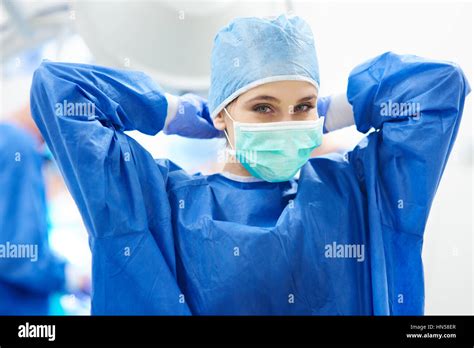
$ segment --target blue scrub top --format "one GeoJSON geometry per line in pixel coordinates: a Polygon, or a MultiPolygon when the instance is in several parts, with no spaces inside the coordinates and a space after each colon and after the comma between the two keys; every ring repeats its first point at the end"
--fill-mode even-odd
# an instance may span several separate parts
{"type": "Polygon", "coordinates": [[[52,292],[64,290],[65,284],[65,262],[54,255],[49,248],[48,239],[47,213],[44,182],[42,172],[43,158],[37,150],[37,145],[33,137],[20,128],[11,124],[3,123],[0,127],[0,303],[0,315],[47,315],[49,311],[49,297],[52,292]],[[17,257],[19,250],[23,250],[22,258],[17,257]]]}
{"type": "Polygon", "coordinates": [[[331,154],[311,159],[302,167],[299,179],[281,183],[236,181],[223,175],[189,175],[168,160],[156,160],[124,131],[135,130],[154,135],[164,127],[167,106],[163,91],[144,73],[88,65],[44,62],[34,75],[31,97],[32,114],[57,161],[89,231],[93,262],[92,314],[185,314],[378,315],[423,314],[424,290],[421,252],[425,225],[431,204],[456,136],[469,86],[460,68],[451,63],[386,53],[355,68],[349,78],[347,96],[352,105],[358,130],[365,133],[374,128],[353,150],[344,155],[331,154]],[[417,103],[419,112],[405,115],[382,115],[380,106],[389,103],[417,103]]]}

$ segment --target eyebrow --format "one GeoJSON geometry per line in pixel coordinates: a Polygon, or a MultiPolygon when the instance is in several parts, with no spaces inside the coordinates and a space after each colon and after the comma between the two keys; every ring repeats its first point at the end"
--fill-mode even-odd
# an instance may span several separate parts
{"type": "MultiPolygon", "coordinates": [[[[260,95],[262,96],[257,96],[247,101],[245,104],[249,104],[258,100],[262,100],[271,101],[278,103],[280,103],[280,101],[279,99],[272,96],[264,95],[260,95]]],[[[313,94],[302,98],[298,101],[298,103],[311,100],[316,99],[316,95],[313,94]]]]}
{"type": "Polygon", "coordinates": [[[313,94],[313,95],[308,96],[300,99],[298,102],[302,102],[312,100],[317,98],[316,95],[313,94]]]}
{"type": "Polygon", "coordinates": [[[262,100],[273,101],[277,103],[280,103],[280,100],[272,96],[264,95],[260,95],[262,96],[257,96],[247,101],[245,104],[249,104],[253,102],[258,100],[262,100]]]}

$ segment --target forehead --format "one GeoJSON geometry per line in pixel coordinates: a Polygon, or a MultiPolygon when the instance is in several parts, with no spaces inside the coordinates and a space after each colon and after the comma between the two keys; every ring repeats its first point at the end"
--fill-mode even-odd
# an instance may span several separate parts
{"type": "Polygon", "coordinates": [[[246,101],[259,96],[270,96],[280,100],[287,100],[289,99],[296,100],[313,95],[317,96],[317,91],[316,87],[312,84],[308,82],[304,81],[274,81],[276,82],[271,82],[257,86],[247,91],[238,97],[243,101],[246,101]]]}

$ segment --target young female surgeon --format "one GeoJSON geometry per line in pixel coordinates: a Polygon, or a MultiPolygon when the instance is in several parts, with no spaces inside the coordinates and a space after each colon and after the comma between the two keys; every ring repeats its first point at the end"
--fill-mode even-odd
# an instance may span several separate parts
{"type": "Polygon", "coordinates": [[[386,53],[355,68],[350,74],[346,96],[358,130],[365,133],[374,128],[351,152],[310,158],[311,152],[321,144],[322,134],[340,121],[318,116],[316,105],[319,87],[319,71],[312,32],[300,17],[281,16],[275,19],[238,18],[218,33],[213,48],[209,103],[195,96],[169,97],[144,73],[89,65],[43,62],[34,75],[31,96],[32,114],[58,163],[88,229],[93,259],[93,314],[390,315],[421,315],[424,310],[424,286],[421,254],[424,230],[430,207],[458,131],[466,95],[471,90],[460,68],[452,63],[386,53]],[[199,128],[202,137],[227,136],[229,159],[222,173],[211,175],[190,175],[168,160],[157,160],[123,131],[136,130],[151,135],[179,124],[183,133],[199,128]]]}

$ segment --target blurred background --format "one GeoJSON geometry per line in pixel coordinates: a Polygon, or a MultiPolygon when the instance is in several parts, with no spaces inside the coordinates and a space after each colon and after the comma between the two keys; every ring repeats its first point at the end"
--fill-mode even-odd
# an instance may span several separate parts
{"type": "MultiPolygon", "coordinates": [[[[462,1],[424,2],[260,1],[178,1],[166,0],[144,1],[36,1],[2,0],[0,8],[0,122],[14,122],[28,128],[29,109],[29,90],[33,72],[43,59],[68,62],[93,63],[127,69],[142,70],[154,78],[167,92],[177,94],[193,92],[206,97],[209,84],[210,54],[215,33],[235,17],[253,15],[274,15],[284,12],[290,12],[304,17],[313,28],[321,73],[321,95],[344,93],[351,68],[365,60],[389,50],[402,54],[407,53],[456,62],[461,66],[473,86],[473,60],[472,3],[462,1]]],[[[472,96],[468,96],[460,131],[435,199],[426,230],[423,256],[425,268],[426,292],[426,314],[473,314],[473,154],[472,96]]],[[[48,227],[48,240],[51,250],[74,268],[73,274],[87,282],[91,259],[86,232],[76,207],[54,163],[45,148],[43,170],[46,192],[48,227]]],[[[222,140],[198,140],[160,134],[153,137],[130,131],[130,134],[156,157],[169,158],[190,172],[200,171],[209,173],[219,169],[214,161],[222,140]]],[[[91,305],[86,285],[75,286],[76,291],[58,291],[49,297],[49,314],[88,314],[91,305]]],[[[363,137],[353,126],[325,135],[323,151],[344,151],[353,147],[363,137]]]]}

